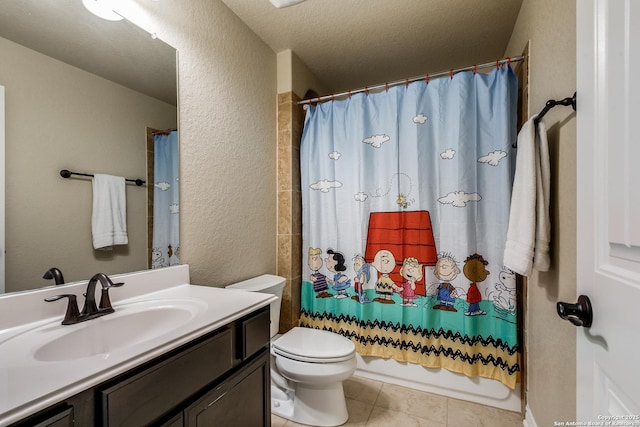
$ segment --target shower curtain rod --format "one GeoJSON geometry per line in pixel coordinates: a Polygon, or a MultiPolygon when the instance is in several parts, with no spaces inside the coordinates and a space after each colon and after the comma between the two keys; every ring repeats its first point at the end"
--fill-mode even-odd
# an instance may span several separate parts
{"type": "Polygon", "coordinates": [[[383,89],[387,90],[391,87],[401,85],[407,85],[414,82],[424,80],[428,81],[433,78],[448,76],[452,78],[454,74],[466,71],[475,71],[488,68],[501,66],[505,64],[510,64],[514,62],[520,62],[524,60],[525,56],[511,58],[510,57],[492,62],[457,69],[453,69],[432,74],[427,74],[423,76],[390,82],[383,84],[329,95],[302,100],[296,103],[299,105],[306,105],[318,103],[329,100],[334,100],[335,98],[349,96],[355,94],[364,92],[368,94],[368,92],[383,89]]]}
{"type": "Polygon", "coordinates": [[[153,135],[170,135],[171,132],[176,131],[178,130],[176,129],[167,129],[165,130],[157,130],[152,132],[153,135]]]}

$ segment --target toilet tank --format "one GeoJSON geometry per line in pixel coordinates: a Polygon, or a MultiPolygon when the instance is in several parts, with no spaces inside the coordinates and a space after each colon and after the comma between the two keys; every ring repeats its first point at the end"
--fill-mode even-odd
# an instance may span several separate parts
{"type": "Polygon", "coordinates": [[[226,286],[226,288],[230,289],[253,292],[261,292],[275,295],[279,298],[270,304],[270,329],[271,337],[273,337],[279,332],[279,320],[282,294],[286,279],[275,275],[265,274],[260,276],[226,286]]]}

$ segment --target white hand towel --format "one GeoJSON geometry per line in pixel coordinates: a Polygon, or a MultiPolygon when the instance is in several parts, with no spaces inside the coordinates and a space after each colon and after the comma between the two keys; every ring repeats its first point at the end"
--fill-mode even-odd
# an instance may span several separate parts
{"type": "Polygon", "coordinates": [[[523,126],[518,136],[516,166],[511,202],[509,224],[504,255],[504,265],[520,275],[529,276],[534,267],[540,271],[547,271],[550,265],[549,252],[550,235],[549,202],[550,180],[548,146],[545,124],[540,122],[536,133],[535,120],[537,116],[533,116],[523,126]]]}
{"type": "Polygon", "coordinates": [[[550,165],[546,126],[542,121],[539,121],[537,131],[536,180],[536,231],[533,262],[533,268],[539,271],[548,271],[550,267],[550,227],[551,229],[549,208],[550,200],[550,165]]]}
{"type": "Polygon", "coordinates": [[[93,180],[93,198],[92,227],[93,245],[95,249],[109,250],[114,245],[123,245],[128,244],[128,240],[126,218],[126,199],[125,178],[109,175],[95,174],[93,180]]]}

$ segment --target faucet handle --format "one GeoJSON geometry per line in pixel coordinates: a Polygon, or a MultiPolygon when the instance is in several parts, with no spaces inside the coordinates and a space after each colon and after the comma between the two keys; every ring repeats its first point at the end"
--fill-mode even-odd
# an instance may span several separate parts
{"type": "Polygon", "coordinates": [[[108,292],[110,288],[115,287],[120,287],[124,285],[124,282],[112,283],[112,282],[106,285],[104,283],[101,292],[101,297],[99,305],[99,310],[102,311],[114,312],[115,311],[112,307],[110,300],[109,294],[108,292]]]}
{"type": "Polygon", "coordinates": [[[126,283],[122,282],[117,282],[119,283],[112,283],[106,287],[107,289],[113,287],[120,287],[124,285],[126,283]]]}
{"type": "Polygon", "coordinates": [[[72,294],[62,294],[46,298],[44,301],[51,302],[59,300],[64,298],[68,298],[68,303],[66,313],[61,325],[68,325],[77,323],[80,314],[77,303],[77,299],[76,295],[72,294]]]}

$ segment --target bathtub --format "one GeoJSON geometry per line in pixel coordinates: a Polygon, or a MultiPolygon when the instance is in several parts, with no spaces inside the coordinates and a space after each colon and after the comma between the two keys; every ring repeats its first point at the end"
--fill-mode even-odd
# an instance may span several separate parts
{"type": "Polygon", "coordinates": [[[440,395],[512,411],[520,412],[522,408],[521,391],[520,382],[513,391],[499,381],[478,377],[472,378],[443,369],[426,368],[421,365],[401,362],[391,359],[385,359],[378,357],[363,357],[357,354],[357,368],[354,375],[370,379],[398,385],[440,395]]]}

